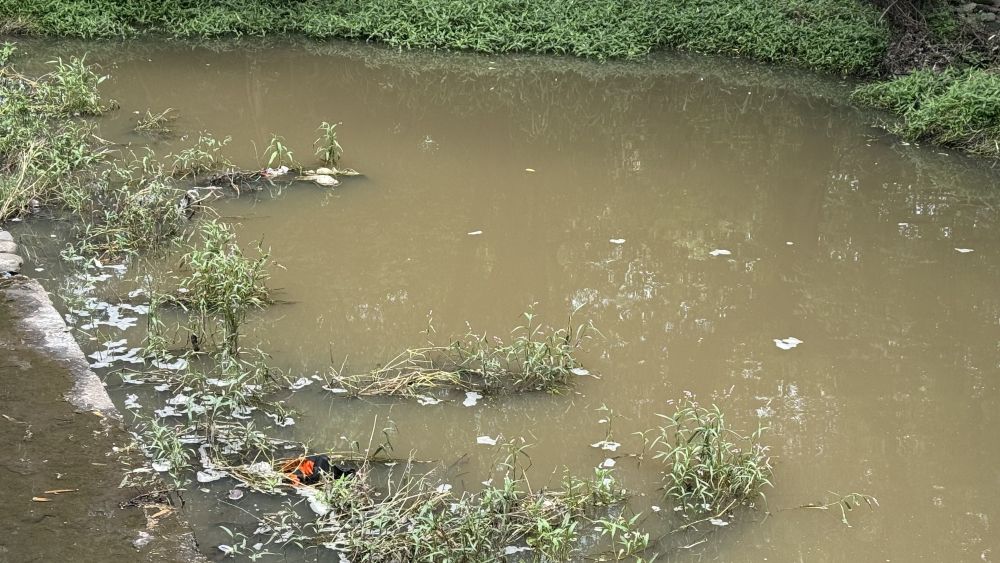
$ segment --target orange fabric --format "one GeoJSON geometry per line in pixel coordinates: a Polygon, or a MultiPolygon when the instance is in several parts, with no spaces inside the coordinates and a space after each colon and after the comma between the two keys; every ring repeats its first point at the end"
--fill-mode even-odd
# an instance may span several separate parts
{"type": "Polygon", "coordinates": [[[281,471],[291,483],[294,486],[301,486],[300,477],[307,477],[313,474],[315,467],[314,461],[301,457],[288,460],[282,464],[281,471]]]}

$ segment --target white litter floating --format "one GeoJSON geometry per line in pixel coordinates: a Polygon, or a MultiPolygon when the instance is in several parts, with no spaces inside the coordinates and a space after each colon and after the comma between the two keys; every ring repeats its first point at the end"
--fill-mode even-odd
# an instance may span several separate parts
{"type": "Polygon", "coordinates": [[[480,235],[484,232],[481,230],[475,230],[477,231],[473,231],[466,233],[470,236],[475,236],[480,235]]]}
{"type": "Polygon", "coordinates": [[[417,403],[423,406],[435,405],[441,403],[443,400],[427,396],[417,396],[417,403]]]}
{"type": "Polygon", "coordinates": [[[616,442],[603,440],[590,445],[591,447],[598,448],[614,452],[622,445],[616,442]]]}
{"type": "Polygon", "coordinates": [[[452,485],[448,484],[442,484],[437,487],[436,487],[435,491],[439,493],[443,493],[448,492],[452,490],[452,485]]]}
{"type": "Polygon", "coordinates": [[[612,458],[607,458],[601,463],[600,467],[605,468],[611,468],[615,466],[616,464],[615,460],[611,459],[612,458]]]}
{"type": "Polygon", "coordinates": [[[974,249],[966,248],[955,248],[956,251],[960,253],[969,253],[974,252],[974,249]]]}
{"type": "Polygon", "coordinates": [[[463,402],[463,406],[470,407],[477,405],[478,400],[482,398],[482,395],[476,392],[466,392],[466,397],[463,402]]]}
{"type": "Polygon", "coordinates": [[[493,438],[489,436],[484,436],[477,437],[477,444],[482,445],[496,445],[498,438],[493,438]]]}
{"type": "Polygon", "coordinates": [[[526,546],[514,546],[510,545],[504,547],[504,555],[513,555],[522,552],[532,551],[533,548],[526,546]]]}
{"type": "Polygon", "coordinates": [[[170,470],[172,466],[171,462],[166,460],[159,460],[152,462],[151,466],[155,471],[160,472],[165,472],[170,470]]]}
{"type": "Polygon", "coordinates": [[[609,242],[613,244],[620,245],[624,244],[626,241],[626,239],[620,238],[615,238],[613,239],[609,239],[609,242]]]}
{"type": "Polygon", "coordinates": [[[227,473],[213,469],[204,469],[206,470],[196,472],[196,478],[199,483],[204,483],[213,482],[227,476],[227,473]]]}
{"type": "Polygon", "coordinates": [[[784,339],[774,339],[774,344],[780,349],[784,350],[788,350],[792,349],[796,347],[804,341],[794,337],[789,337],[784,339]]]}
{"type": "Polygon", "coordinates": [[[289,389],[293,390],[293,391],[301,389],[313,383],[313,380],[304,377],[300,377],[294,382],[289,385],[289,389]]]}
{"type": "Polygon", "coordinates": [[[727,256],[732,254],[733,253],[729,250],[723,249],[715,249],[711,251],[710,250],[709,255],[714,256],[727,256]]]}
{"type": "Polygon", "coordinates": [[[590,373],[587,369],[576,367],[578,368],[571,368],[570,371],[573,374],[579,376],[585,376],[590,375],[590,373]]]}

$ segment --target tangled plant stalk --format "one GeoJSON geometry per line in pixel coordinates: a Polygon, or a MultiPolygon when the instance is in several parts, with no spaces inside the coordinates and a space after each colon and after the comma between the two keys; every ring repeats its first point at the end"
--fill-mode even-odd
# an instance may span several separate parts
{"type": "Polygon", "coordinates": [[[598,333],[592,323],[581,324],[558,329],[548,329],[536,321],[534,313],[530,311],[523,314],[527,322],[511,331],[511,339],[506,342],[499,338],[471,332],[447,346],[431,346],[406,350],[378,368],[363,374],[348,375],[337,369],[330,370],[331,384],[339,386],[353,396],[386,395],[413,397],[438,389],[478,390],[490,394],[499,394],[538,391],[557,392],[570,385],[574,376],[590,374],[579,363],[576,354],[581,345],[598,333]]]}

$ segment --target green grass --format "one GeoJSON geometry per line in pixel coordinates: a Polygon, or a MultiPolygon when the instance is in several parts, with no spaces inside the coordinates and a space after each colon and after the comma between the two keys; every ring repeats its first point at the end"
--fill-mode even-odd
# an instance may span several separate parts
{"type": "Polygon", "coordinates": [[[103,107],[96,88],[103,78],[82,59],[56,60],[49,63],[51,71],[40,76],[29,77],[21,74],[9,63],[16,58],[16,47],[6,43],[0,49],[0,221],[22,213],[34,203],[42,204],[60,199],[63,188],[75,173],[103,159],[104,154],[96,145],[89,123],[81,118],[101,114],[103,107]]]}
{"type": "Polygon", "coordinates": [[[294,3],[274,0],[228,0],[210,3],[186,0],[116,2],[111,0],[43,0],[32,2],[0,0],[0,26],[31,33],[80,37],[118,37],[150,32],[178,37],[203,37],[278,34],[301,34],[318,39],[337,38],[377,41],[403,48],[439,48],[493,53],[522,52],[568,54],[598,58],[639,58],[661,47],[752,58],[847,74],[872,73],[888,42],[888,29],[874,8],[858,0],[343,0],[306,0],[294,3]]]}
{"type": "Polygon", "coordinates": [[[994,70],[970,68],[963,70],[950,70],[940,73],[928,70],[920,70],[899,78],[862,86],[854,92],[853,97],[857,102],[894,113],[900,117],[900,121],[890,126],[891,130],[909,141],[926,141],[946,146],[959,148],[983,156],[1000,157],[1000,74],[994,70]]]}

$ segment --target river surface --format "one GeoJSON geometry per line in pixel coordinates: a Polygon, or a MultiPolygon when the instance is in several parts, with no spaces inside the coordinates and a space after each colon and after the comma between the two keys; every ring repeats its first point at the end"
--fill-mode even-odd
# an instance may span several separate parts
{"type": "MultiPolygon", "coordinates": [[[[308,376],[342,363],[362,372],[429,338],[442,344],[468,330],[506,335],[530,307],[545,324],[592,321],[603,335],[586,344],[580,360],[601,379],[582,377],[571,392],[422,406],[410,400],[343,400],[312,385],[288,397],[300,413],[291,434],[324,450],[367,439],[374,425],[396,425],[396,451],[462,465],[454,484],[475,489],[497,452],[476,437],[526,438],[534,484],[557,484],[560,467],[587,476],[608,454],[589,445],[605,438],[603,404],[614,411],[612,430],[624,453],[638,453],[642,443],[631,433],[654,426],[687,393],[723,408],[732,426],[749,431],[764,423],[775,463],[774,488],[766,491],[769,511],[747,514],[688,550],[667,542],[657,548],[668,561],[1000,561],[1000,295],[999,174],[986,164],[933,148],[908,145],[870,126],[876,117],[845,104],[846,83],[715,59],[665,56],[637,66],[554,59],[399,53],[374,47],[335,44],[189,47],[169,44],[86,47],[111,76],[103,91],[122,106],[102,121],[102,135],[117,142],[145,143],[130,131],[137,111],[175,108],[179,133],[232,136],[229,155],[248,168],[274,132],[285,137],[299,159],[309,164],[320,121],[338,122],[345,164],[364,173],[331,190],[305,183],[222,201],[216,207],[247,245],[260,240],[281,267],[272,269],[278,303],[252,319],[248,338],[290,374],[308,376]],[[784,510],[837,496],[827,492],[873,494],[881,507],[853,511],[846,527],[837,511],[784,510]],[[802,342],[793,348],[775,341],[790,337],[802,342]]],[[[191,494],[191,516],[206,552],[225,539],[216,524],[252,526],[224,502],[226,486],[191,494]]],[[[660,479],[656,464],[622,457],[616,467],[655,527],[660,479]]],[[[58,286],[57,267],[40,250],[30,267],[44,267],[58,286]]],[[[153,143],[158,152],[184,145],[181,138],[153,143]]]]}

